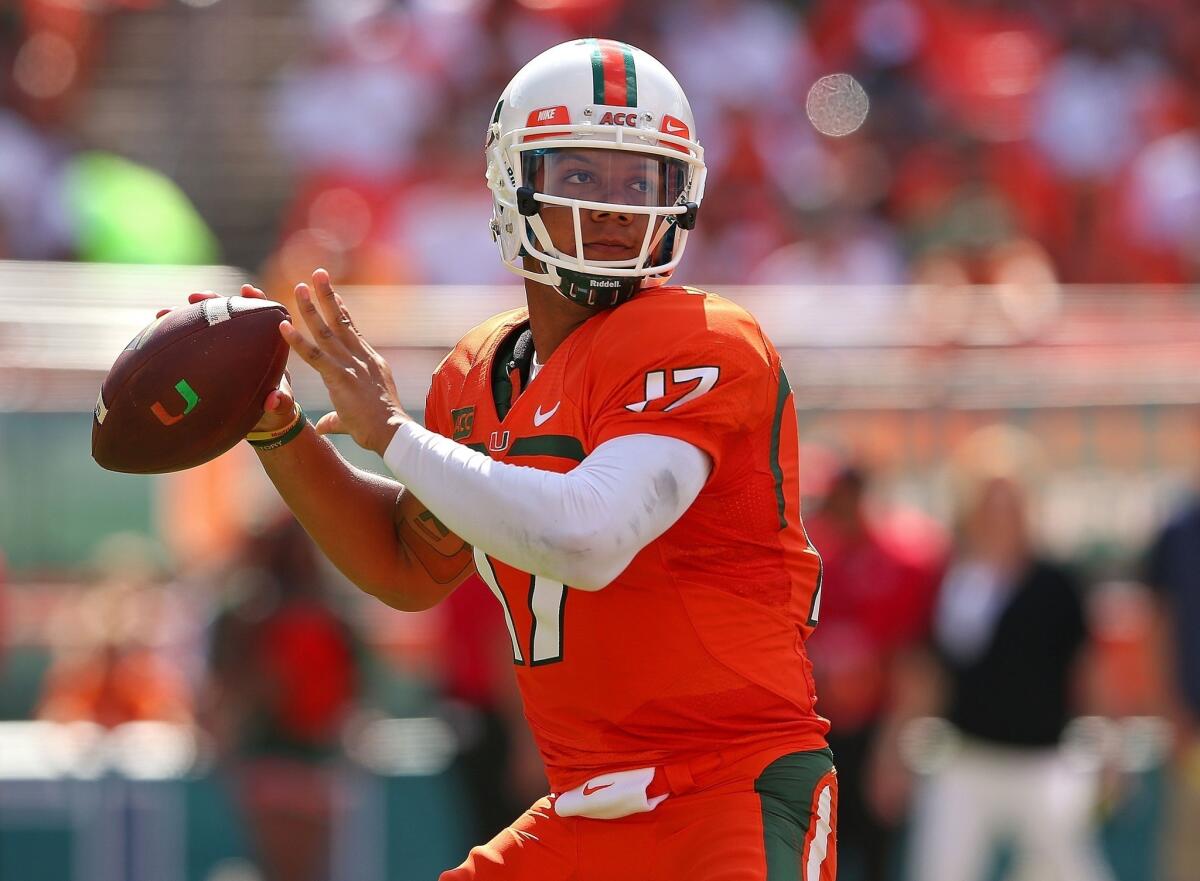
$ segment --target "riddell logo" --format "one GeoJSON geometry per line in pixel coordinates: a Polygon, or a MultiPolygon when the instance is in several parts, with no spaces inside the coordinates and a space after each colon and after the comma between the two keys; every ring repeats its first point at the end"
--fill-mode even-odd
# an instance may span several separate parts
{"type": "Polygon", "coordinates": [[[606,111],[599,121],[600,125],[620,125],[634,127],[638,126],[638,114],[636,111],[630,112],[618,112],[606,111]]]}

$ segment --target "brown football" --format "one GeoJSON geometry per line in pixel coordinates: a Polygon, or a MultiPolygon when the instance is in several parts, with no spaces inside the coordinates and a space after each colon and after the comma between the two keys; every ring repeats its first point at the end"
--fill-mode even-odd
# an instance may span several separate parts
{"type": "Polygon", "coordinates": [[[271,301],[238,297],[220,297],[175,309],[148,325],[121,352],[103,382],[94,414],[91,447],[94,460],[108,470],[131,473],[158,473],[182,470],[207,462],[230,449],[250,431],[261,416],[265,397],[278,385],[287,361],[288,347],[278,331],[280,321],[290,316],[283,305],[271,301]]]}

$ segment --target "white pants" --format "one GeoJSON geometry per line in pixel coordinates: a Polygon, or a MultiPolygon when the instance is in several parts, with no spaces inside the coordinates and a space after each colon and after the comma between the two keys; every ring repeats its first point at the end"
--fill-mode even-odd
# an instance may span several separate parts
{"type": "Polygon", "coordinates": [[[1096,845],[1092,811],[1096,803],[1098,775],[1070,760],[1059,749],[1029,750],[988,747],[967,741],[938,769],[923,780],[915,805],[907,881],[981,881],[1000,842],[1012,841],[1017,849],[1014,881],[1111,881],[1111,876],[1096,845]]]}

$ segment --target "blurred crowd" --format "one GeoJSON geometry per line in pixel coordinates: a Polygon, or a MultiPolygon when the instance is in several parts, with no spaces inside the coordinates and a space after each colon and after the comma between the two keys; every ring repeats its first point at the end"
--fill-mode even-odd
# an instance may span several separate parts
{"type": "MultiPolygon", "coordinates": [[[[685,270],[698,283],[1145,283],[1194,281],[1200,269],[1200,26],[1188,0],[677,0],[652,4],[615,0],[309,0],[289,6],[308,41],[263,89],[270,155],[289,168],[295,183],[275,243],[254,257],[267,285],[295,281],[315,265],[329,266],[337,279],[367,282],[491,283],[505,281],[485,226],[489,208],[481,157],[483,128],[498,94],[515,69],[543,48],[580,34],[612,35],[648,49],[673,69],[691,97],[711,174],[702,216],[685,270]],[[842,139],[818,135],[804,114],[806,92],[818,77],[836,70],[857,76],[872,100],[863,129],[842,139]]],[[[196,261],[215,258],[230,233],[218,227],[213,240],[170,182],[72,140],[72,114],[87,97],[90,71],[104,55],[104,33],[120,15],[183,3],[166,0],[19,0],[0,17],[0,252],[17,257],[153,260],[157,251],[196,261]],[[139,200],[153,207],[158,223],[137,222],[139,200]]],[[[235,171],[224,178],[228,187],[243,186],[235,171]]],[[[219,4],[188,0],[186,6],[208,9],[219,4]]]]}

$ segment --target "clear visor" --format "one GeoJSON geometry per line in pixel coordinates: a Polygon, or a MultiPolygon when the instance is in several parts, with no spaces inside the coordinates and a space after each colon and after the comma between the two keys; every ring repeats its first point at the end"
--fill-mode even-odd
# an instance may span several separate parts
{"type": "Polygon", "coordinates": [[[526,151],[523,156],[523,179],[538,192],[551,196],[588,202],[645,207],[670,207],[678,205],[686,187],[688,164],[682,160],[630,151],[598,148],[552,148],[526,151]]]}

